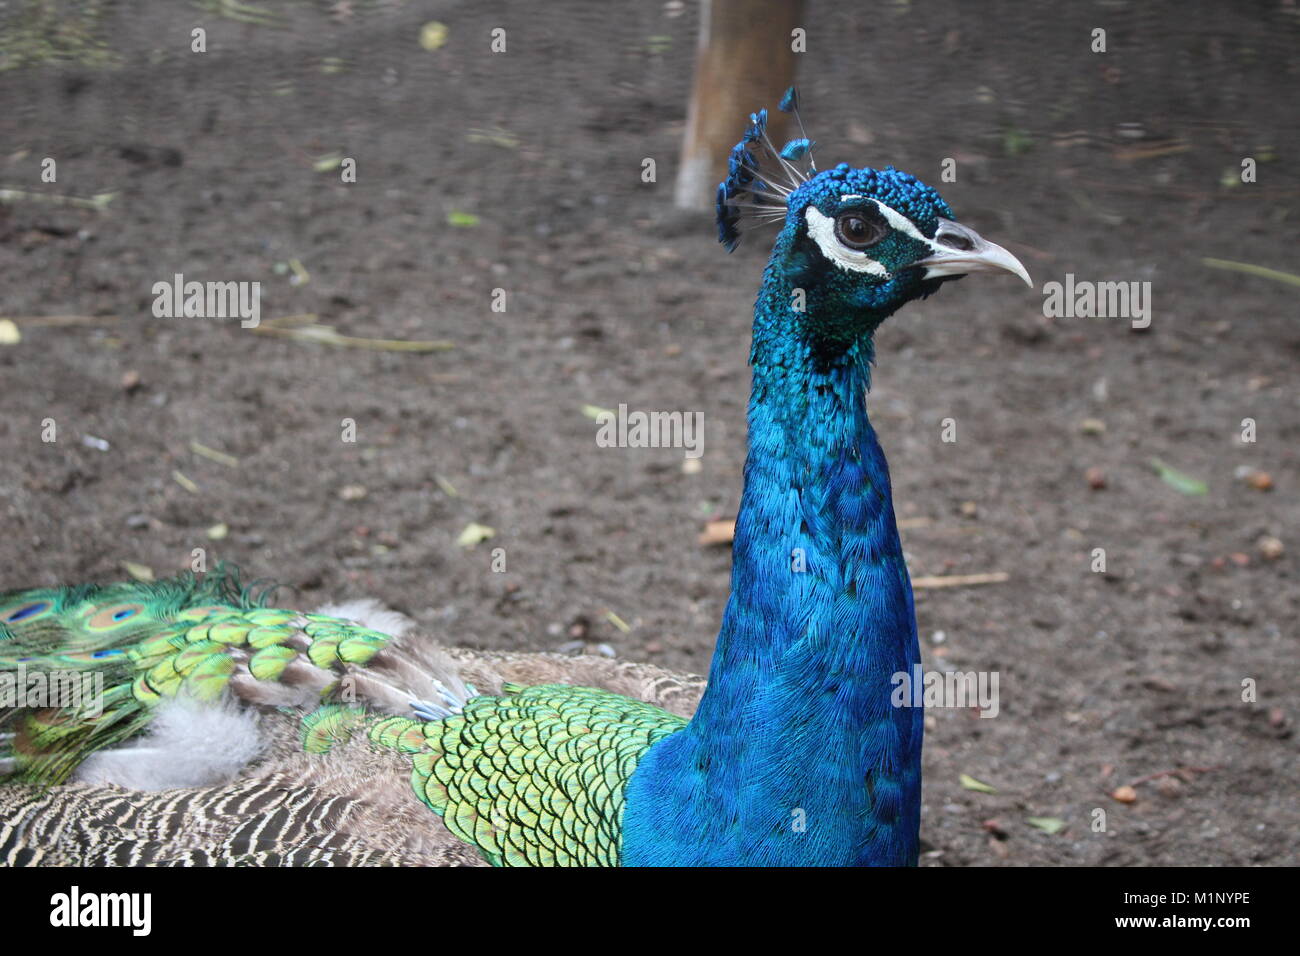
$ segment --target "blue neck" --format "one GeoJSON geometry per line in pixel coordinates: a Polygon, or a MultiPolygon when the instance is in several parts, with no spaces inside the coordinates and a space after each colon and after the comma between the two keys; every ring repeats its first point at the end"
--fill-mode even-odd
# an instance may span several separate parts
{"type": "Polygon", "coordinates": [[[623,828],[623,864],[908,865],[916,861],[919,818],[921,710],[891,707],[892,675],[919,662],[912,594],[893,513],[887,465],[867,416],[865,400],[871,355],[869,335],[830,358],[813,355],[782,307],[790,292],[770,269],[756,309],[748,460],[735,540],[731,591],[703,700],[688,726],[650,749],[629,782],[623,828]]]}

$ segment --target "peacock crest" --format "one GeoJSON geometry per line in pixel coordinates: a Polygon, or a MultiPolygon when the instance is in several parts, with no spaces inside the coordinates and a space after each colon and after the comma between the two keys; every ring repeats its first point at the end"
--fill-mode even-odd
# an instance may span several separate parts
{"type": "Polygon", "coordinates": [[[741,141],[734,146],[728,158],[728,177],[718,186],[716,208],[719,239],[730,253],[739,243],[742,223],[769,224],[779,222],[786,216],[788,197],[817,170],[812,151],[816,143],[806,136],[799,110],[799,98],[796,88],[791,86],[782,97],[777,109],[794,115],[802,136],[786,142],[779,151],[767,135],[768,111],[764,108],[750,115],[749,124],[741,141]]]}

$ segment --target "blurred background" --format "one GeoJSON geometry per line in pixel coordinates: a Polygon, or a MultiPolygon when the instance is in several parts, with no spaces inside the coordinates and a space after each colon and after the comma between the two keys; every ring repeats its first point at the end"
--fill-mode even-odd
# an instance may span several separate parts
{"type": "MultiPolygon", "coordinates": [[[[703,673],[729,585],[725,522],[736,514],[743,461],[749,316],[771,231],[754,230],[731,257],[717,243],[710,211],[674,204],[701,26],[700,2],[553,2],[6,0],[0,17],[0,588],[167,574],[223,559],[281,585],[285,605],[371,595],[412,616],[439,641],[470,647],[610,654],[703,673]],[[618,406],[705,413],[704,458],[688,464],[680,450],[597,448],[593,410],[618,406]],[[154,282],[261,281],[261,323],[153,317],[154,282]]],[[[972,278],[906,310],[881,328],[871,410],[893,469],[895,500],[914,578],[980,574],[1002,583],[917,590],[917,611],[927,669],[999,671],[1002,712],[993,721],[955,710],[928,713],[923,861],[932,864],[1294,864],[1297,846],[1297,541],[1300,179],[1300,7],[1292,0],[1244,2],[807,2],[797,18],[807,45],[792,61],[819,164],[895,165],[938,187],[962,220],[1021,257],[1039,287],[972,278]],[[1077,280],[1151,282],[1151,327],[1136,332],[1125,319],[1045,317],[1042,284],[1077,280]],[[956,420],[958,441],[940,441],[943,419],[956,420]]],[[[765,106],[791,58],[782,46],[768,76],[725,85],[765,106]]]]}

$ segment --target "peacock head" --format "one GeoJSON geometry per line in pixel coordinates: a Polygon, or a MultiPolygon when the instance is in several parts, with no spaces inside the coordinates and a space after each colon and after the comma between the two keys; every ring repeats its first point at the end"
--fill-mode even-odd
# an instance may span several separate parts
{"type": "MultiPolygon", "coordinates": [[[[718,237],[730,252],[739,243],[741,222],[755,220],[781,224],[765,278],[769,305],[790,316],[819,349],[841,350],[873,332],[880,322],[909,301],[931,295],[946,281],[979,272],[1010,272],[1033,286],[1025,267],[1011,253],[954,220],[953,212],[937,191],[907,173],[894,169],[853,168],[845,164],[821,171],[803,168],[803,160],[811,161],[812,142],[805,137],[793,140],[777,151],[766,135],[767,111],[753,114],[744,138],[731,152],[728,177],[718,188],[717,202],[718,237]]],[[[782,98],[781,109],[798,113],[794,88],[782,98]]]]}

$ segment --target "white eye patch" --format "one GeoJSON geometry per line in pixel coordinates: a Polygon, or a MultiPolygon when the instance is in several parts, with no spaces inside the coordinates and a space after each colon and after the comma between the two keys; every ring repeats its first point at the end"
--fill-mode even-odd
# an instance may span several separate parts
{"type": "MultiPolygon", "coordinates": [[[[838,267],[845,270],[885,277],[891,275],[886,267],[863,252],[846,248],[835,235],[835,221],[810,205],[805,212],[808,234],[817,244],[821,252],[838,267]]],[[[874,205],[892,228],[912,238],[928,243],[929,241],[908,218],[890,207],[874,199],[866,199],[874,205]]],[[[849,201],[866,197],[851,194],[841,196],[841,201],[849,201]]]]}
{"type": "Polygon", "coordinates": [[[843,270],[885,277],[889,274],[887,268],[861,251],[846,248],[835,235],[834,219],[823,214],[815,206],[809,206],[805,213],[809,236],[816,242],[823,255],[843,270]]]}

